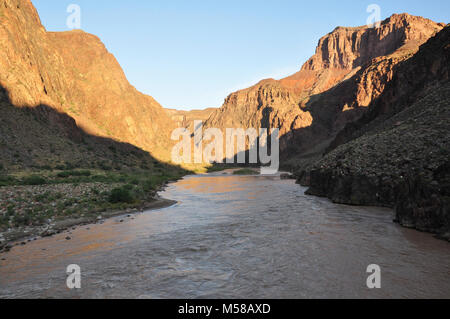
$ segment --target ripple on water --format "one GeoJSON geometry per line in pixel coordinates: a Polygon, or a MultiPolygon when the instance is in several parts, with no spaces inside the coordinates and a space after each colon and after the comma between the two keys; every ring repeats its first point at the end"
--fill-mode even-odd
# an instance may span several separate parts
{"type": "Polygon", "coordinates": [[[381,208],[334,205],[328,200],[304,195],[304,189],[290,181],[282,181],[274,177],[209,175],[203,176],[191,176],[169,186],[161,196],[179,201],[177,205],[168,208],[136,215],[135,219],[120,224],[111,219],[100,225],[91,225],[89,232],[82,228],[72,231],[72,241],[66,241],[64,234],[35,241],[26,246],[14,248],[0,263],[0,298],[18,297],[113,298],[117,297],[134,298],[313,298],[318,297],[397,298],[446,298],[450,297],[450,245],[429,235],[402,228],[392,222],[392,210],[381,208]],[[82,270],[82,290],[70,291],[65,287],[66,266],[73,263],[79,264],[82,270]],[[366,267],[374,262],[382,267],[382,290],[368,290],[366,286],[366,267]]]}

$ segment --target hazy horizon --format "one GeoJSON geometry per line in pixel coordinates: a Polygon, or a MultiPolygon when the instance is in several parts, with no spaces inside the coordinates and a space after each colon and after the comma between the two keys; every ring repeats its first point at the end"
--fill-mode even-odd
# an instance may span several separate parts
{"type": "Polygon", "coordinates": [[[420,15],[438,22],[448,23],[449,3],[439,3],[433,0],[425,3],[418,1],[397,1],[393,3],[386,1],[363,1],[356,4],[352,1],[319,1],[311,2],[290,0],[261,2],[256,1],[213,3],[205,1],[191,1],[187,3],[180,1],[157,1],[145,2],[133,0],[127,2],[85,1],[68,1],[32,0],[41,18],[42,24],[50,31],[66,31],[67,7],[73,2],[81,7],[81,30],[98,35],[108,49],[118,60],[131,84],[143,93],[153,96],[163,107],[186,110],[220,107],[228,94],[255,84],[265,78],[279,79],[297,72],[301,66],[314,52],[319,38],[330,32],[337,26],[360,26],[365,24],[369,14],[365,9],[373,2],[381,7],[381,20],[394,14],[406,12],[415,15],[420,15]]]}

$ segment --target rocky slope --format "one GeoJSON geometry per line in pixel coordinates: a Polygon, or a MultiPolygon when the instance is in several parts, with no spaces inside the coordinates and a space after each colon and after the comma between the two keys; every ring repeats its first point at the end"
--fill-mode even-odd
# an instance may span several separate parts
{"type": "Polygon", "coordinates": [[[226,100],[223,106],[212,115],[205,126],[222,128],[231,127],[256,127],[279,128],[282,137],[280,145],[282,156],[286,159],[296,154],[312,152],[319,153],[325,149],[336,133],[348,123],[359,118],[371,101],[381,93],[392,75],[392,66],[410,57],[417,51],[419,46],[445,26],[430,20],[405,14],[392,16],[381,23],[381,27],[375,29],[364,27],[349,28],[339,27],[332,32],[320,39],[315,55],[305,63],[299,72],[287,78],[277,81],[272,79],[264,80],[250,88],[233,93],[226,100]]]}
{"type": "Polygon", "coordinates": [[[152,97],[142,94],[129,84],[119,64],[97,37],[78,30],[67,32],[55,33],[46,31],[40,22],[38,14],[29,0],[0,0],[0,11],[0,85],[6,89],[12,103],[16,106],[34,107],[40,105],[46,105],[59,112],[66,114],[75,119],[77,125],[90,134],[110,138],[122,142],[130,143],[150,152],[157,158],[168,159],[169,135],[175,125],[159,104],[152,97]]]}
{"type": "Polygon", "coordinates": [[[58,112],[48,106],[42,105],[34,107],[26,107],[18,108],[10,103],[6,91],[0,88],[0,109],[1,113],[0,120],[0,178],[3,171],[18,171],[26,169],[48,169],[61,167],[62,169],[74,167],[81,168],[91,168],[104,169],[151,168],[158,163],[150,154],[130,144],[117,142],[111,139],[90,135],[77,126],[75,120],[66,114],[58,112]]]}
{"type": "Polygon", "coordinates": [[[330,149],[334,149],[312,166],[297,173],[300,182],[310,186],[308,194],[326,196],[339,203],[363,205],[382,205],[396,207],[397,221],[402,225],[440,234],[450,240],[449,188],[450,122],[450,27],[448,26],[420,48],[419,52],[409,59],[395,66],[392,73],[392,78],[378,98],[369,105],[368,110],[359,120],[347,125],[332,143],[330,149]]]}

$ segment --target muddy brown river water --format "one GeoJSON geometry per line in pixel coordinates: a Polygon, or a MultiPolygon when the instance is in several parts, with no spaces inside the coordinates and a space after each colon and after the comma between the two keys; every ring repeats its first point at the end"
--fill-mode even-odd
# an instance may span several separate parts
{"type": "Polygon", "coordinates": [[[67,233],[35,241],[0,255],[0,281],[0,298],[277,298],[450,298],[450,243],[435,239],[431,235],[403,228],[393,223],[393,213],[390,209],[336,205],[328,200],[304,195],[305,189],[294,184],[293,180],[282,180],[278,177],[224,175],[216,173],[210,175],[190,176],[169,186],[161,195],[166,198],[175,200],[179,203],[168,208],[146,212],[129,217],[117,217],[98,224],[80,227],[72,231],[71,240],[66,240],[67,233]],[[69,290],[66,285],[66,266],[77,263],[81,269],[81,289],[69,290]],[[381,289],[367,289],[367,267],[370,263],[381,266],[381,289]]]}

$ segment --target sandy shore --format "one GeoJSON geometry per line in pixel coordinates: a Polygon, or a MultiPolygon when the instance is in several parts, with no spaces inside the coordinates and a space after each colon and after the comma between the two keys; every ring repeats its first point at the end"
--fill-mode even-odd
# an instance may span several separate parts
{"type": "Polygon", "coordinates": [[[145,203],[139,207],[116,211],[104,212],[96,216],[84,217],[73,219],[67,219],[43,226],[39,226],[26,229],[2,233],[0,239],[0,253],[8,251],[15,246],[25,245],[29,242],[36,240],[39,238],[52,236],[63,232],[74,227],[98,223],[102,223],[107,219],[114,217],[125,215],[129,215],[141,212],[160,209],[174,205],[178,202],[158,197],[154,201],[145,203]]]}

